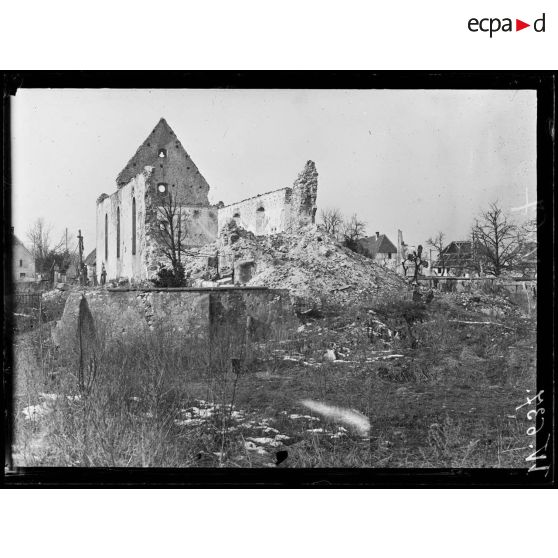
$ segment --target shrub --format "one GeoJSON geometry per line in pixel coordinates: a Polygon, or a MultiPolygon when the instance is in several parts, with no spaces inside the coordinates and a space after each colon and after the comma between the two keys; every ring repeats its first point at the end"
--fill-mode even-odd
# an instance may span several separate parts
{"type": "Polygon", "coordinates": [[[186,286],[185,272],[183,264],[177,264],[176,268],[167,268],[163,267],[159,269],[156,278],[152,280],[153,284],[157,287],[165,288],[182,287],[186,286]]]}

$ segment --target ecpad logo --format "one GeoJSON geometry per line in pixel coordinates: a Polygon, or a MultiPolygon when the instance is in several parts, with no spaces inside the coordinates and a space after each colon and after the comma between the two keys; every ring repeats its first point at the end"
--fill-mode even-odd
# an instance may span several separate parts
{"type": "MultiPolygon", "coordinates": [[[[480,19],[472,18],[468,22],[468,29],[472,32],[488,32],[491,39],[495,32],[512,32],[513,30],[512,18],[484,18],[480,19]]],[[[533,28],[535,32],[545,32],[545,13],[543,13],[541,17],[533,22],[533,28]]],[[[520,31],[528,27],[532,25],[519,19],[515,19],[515,32],[520,31]]]]}

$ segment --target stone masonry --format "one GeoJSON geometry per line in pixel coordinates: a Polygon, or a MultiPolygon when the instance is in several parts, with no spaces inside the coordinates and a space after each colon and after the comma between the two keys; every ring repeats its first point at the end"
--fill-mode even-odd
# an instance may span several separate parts
{"type": "Polygon", "coordinates": [[[258,235],[266,235],[284,232],[291,232],[301,227],[315,222],[318,174],[314,162],[308,161],[292,186],[263,194],[220,208],[218,212],[218,227],[220,232],[232,218],[241,227],[258,235]]]}
{"type": "Polygon", "coordinates": [[[318,172],[313,162],[309,160],[292,186],[264,194],[224,207],[222,203],[211,205],[208,198],[209,185],[166,121],[162,118],[116,179],[117,190],[110,195],[101,194],[97,200],[96,221],[96,270],[98,282],[104,265],[107,281],[125,279],[131,282],[153,279],[160,266],[169,264],[162,250],[159,231],[160,209],[168,203],[169,195],[179,204],[183,228],[186,232],[184,248],[193,251],[214,241],[225,224],[233,219],[244,228],[258,235],[265,235],[294,230],[315,221],[318,172]]]}

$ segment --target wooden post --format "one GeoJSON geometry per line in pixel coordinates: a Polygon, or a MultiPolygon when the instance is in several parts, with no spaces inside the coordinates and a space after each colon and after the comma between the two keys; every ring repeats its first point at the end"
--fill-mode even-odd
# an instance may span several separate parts
{"type": "Polygon", "coordinates": [[[81,234],[81,230],[78,230],[78,239],[79,261],[79,280],[81,285],[85,284],[84,283],[83,270],[83,238],[81,234]]]}

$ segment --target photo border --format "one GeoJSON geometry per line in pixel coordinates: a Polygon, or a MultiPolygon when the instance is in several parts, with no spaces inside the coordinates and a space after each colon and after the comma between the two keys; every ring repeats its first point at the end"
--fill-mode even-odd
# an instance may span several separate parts
{"type": "Polygon", "coordinates": [[[81,71],[35,71],[5,72],[2,77],[3,107],[2,115],[3,153],[2,237],[4,261],[2,278],[3,298],[3,335],[2,430],[5,442],[3,448],[5,465],[3,483],[10,487],[255,487],[275,488],[296,487],[318,488],[329,487],[353,488],[372,487],[551,487],[555,485],[555,382],[554,378],[555,254],[555,143],[556,73],[552,71],[399,71],[81,71]],[[543,392],[544,421],[537,434],[537,448],[545,446],[544,457],[536,461],[539,467],[548,465],[550,469],[530,472],[526,469],[391,468],[347,469],[343,468],[301,469],[268,468],[246,469],[216,468],[100,468],[12,467],[11,456],[13,397],[13,361],[12,340],[13,330],[11,300],[12,287],[11,204],[11,98],[22,88],[198,89],[203,88],[248,89],[446,89],[503,90],[529,89],[537,91],[537,200],[538,248],[537,299],[544,302],[537,306],[537,393],[543,392]]]}

